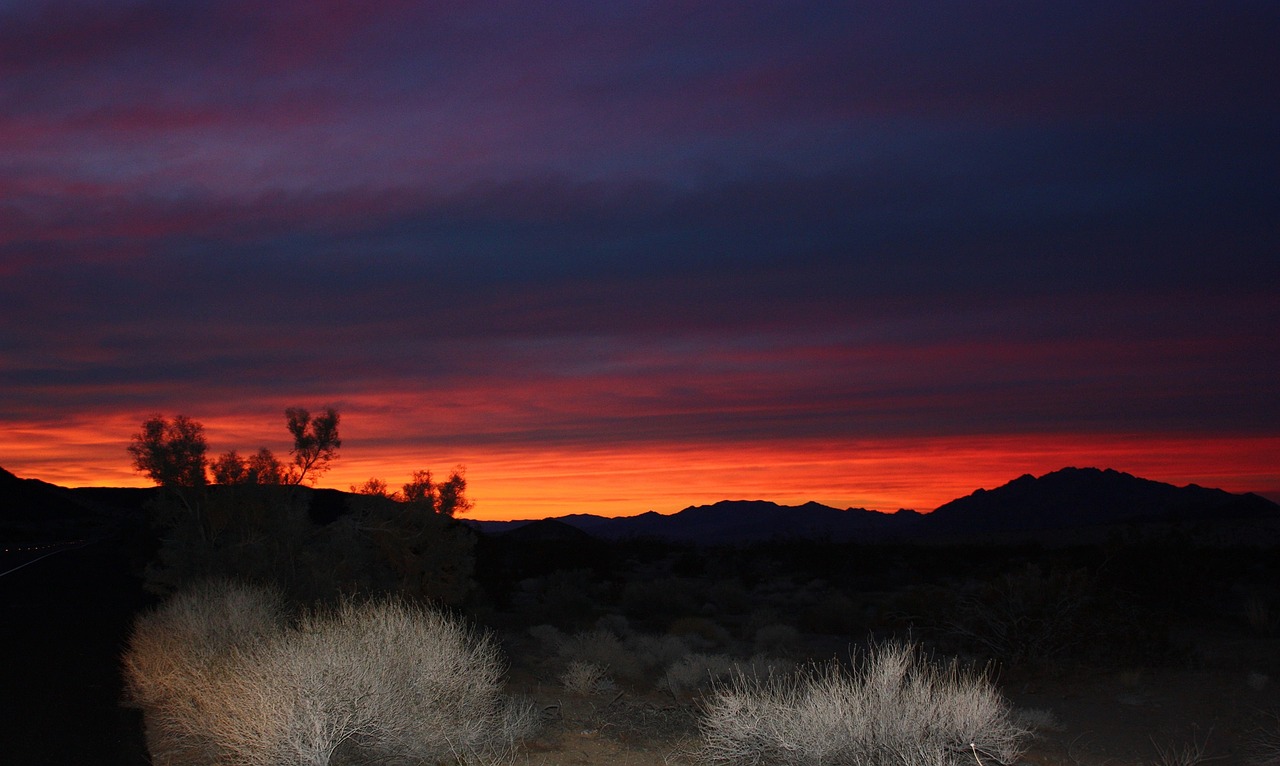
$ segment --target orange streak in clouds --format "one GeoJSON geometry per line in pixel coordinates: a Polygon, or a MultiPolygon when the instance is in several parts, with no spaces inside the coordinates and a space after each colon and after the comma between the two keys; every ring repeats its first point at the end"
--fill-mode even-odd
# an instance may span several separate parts
{"type": "MultiPolygon", "coordinates": [[[[863,507],[887,511],[903,507],[926,511],[978,488],[994,488],[1024,473],[1039,475],[1067,466],[1107,467],[1174,484],[1196,483],[1237,492],[1253,491],[1280,498],[1280,437],[1200,438],[1161,436],[1020,435],[852,440],[805,440],[743,444],[678,444],[667,447],[621,445],[616,449],[462,447],[434,453],[381,446],[349,437],[339,458],[320,484],[343,489],[376,476],[395,487],[407,480],[412,470],[427,468],[442,478],[457,464],[465,465],[476,519],[537,518],[575,513],[630,515],[653,510],[665,513],[726,499],[763,499],[791,505],[814,501],[837,507],[863,507]]],[[[78,422],[18,424],[0,432],[0,466],[20,476],[67,486],[147,486],[148,480],[132,472],[124,448],[141,420],[122,416],[78,422]]],[[[205,420],[212,455],[234,447],[244,453],[265,445],[284,457],[289,447],[276,425],[247,420],[205,420]]]]}

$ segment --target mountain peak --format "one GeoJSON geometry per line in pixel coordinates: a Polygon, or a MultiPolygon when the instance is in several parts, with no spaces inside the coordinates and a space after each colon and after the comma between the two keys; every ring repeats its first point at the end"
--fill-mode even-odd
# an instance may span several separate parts
{"type": "Polygon", "coordinates": [[[1255,495],[1237,495],[1218,489],[1203,488],[1193,484],[1183,487],[1141,478],[1113,469],[1067,467],[1038,477],[1025,474],[996,489],[980,490],[939,507],[931,514],[936,525],[949,531],[978,534],[994,531],[1023,531],[1136,522],[1218,518],[1256,518],[1276,514],[1280,507],[1255,495]]]}

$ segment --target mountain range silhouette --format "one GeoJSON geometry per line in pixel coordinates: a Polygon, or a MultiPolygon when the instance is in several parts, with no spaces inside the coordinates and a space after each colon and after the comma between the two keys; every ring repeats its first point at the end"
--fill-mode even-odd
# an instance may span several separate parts
{"type": "Polygon", "coordinates": [[[1065,468],[1037,478],[1026,474],[994,490],[979,489],[925,514],[910,510],[887,513],[859,508],[839,509],[812,502],[792,507],[761,500],[726,500],[711,505],[691,506],[669,516],[651,511],[637,516],[614,518],[585,514],[521,521],[470,521],[473,526],[489,534],[508,534],[528,539],[570,539],[583,533],[601,539],[649,538],[686,543],[738,544],[779,539],[814,539],[841,542],[933,542],[956,541],[1089,543],[1124,536],[1178,533],[1198,541],[1217,544],[1275,544],[1280,542],[1280,505],[1253,493],[1239,494],[1193,485],[1179,487],[1108,469],[1065,468]]]}
{"type": "MultiPolygon", "coordinates": [[[[838,509],[813,502],[793,507],[760,500],[726,500],[711,505],[691,506],[673,514],[648,513],[618,518],[584,514],[520,521],[465,520],[470,526],[487,535],[510,535],[513,540],[635,539],[644,538],[682,543],[737,544],[786,539],[843,542],[1003,542],[1092,543],[1123,538],[1176,534],[1203,544],[1280,545],[1280,505],[1252,493],[1239,494],[1193,485],[1180,487],[1109,469],[1065,468],[1039,477],[1024,475],[994,490],[979,489],[927,513],[905,510],[889,513],[859,508],[838,509]]],[[[0,468],[0,538],[15,540],[96,534],[125,520],[136,520],[154,488],[65,488],[35,479],[22,479],[0,468]]],[[[311,490],[327,509],[324,521],[340,516],[344,493],[333,490],[311,490]]]]}

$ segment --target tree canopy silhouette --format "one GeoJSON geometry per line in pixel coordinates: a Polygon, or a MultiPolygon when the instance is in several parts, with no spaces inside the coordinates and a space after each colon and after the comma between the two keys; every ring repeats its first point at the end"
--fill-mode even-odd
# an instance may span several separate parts
{"type": "Polygon", "coordinates": [[[466,481],[463,467],[457,466],[443,482],[436,482],[430,470],[414,470],[410,479],[399,491],[391,492],[386,481],[376,478],[371,478],[362,484],[349,486],[352,493],[385,498],[408,505],[414,509],[427,511],[433,514],[449,517],[468,511],[473,507],[473,503],[466,495],[466,481]]]}
{"type": "Polygon", "coordinates": [[[161,537],[155,560],[146,569],[146,588],[162,594],[214,576],[277,583],[298,599],[332,598],[345,593],[391,591],[412,598],[459,605],[473,589],[475,533],[452,517],[471,508],[462,467],[455,468],[444,481],[436,481],[429,470],[415,471],[400,491],[391,492],[386,482],[374,478],[350,489],[356,495],[335,499],[339,509],[330,515],[314,514],[316,499],[333,495],[297,487],[304,482],[312,484],[331,466],[340,446],[338,411],[328,407],[315,416],[302,407],[289,407],[284,414],[293,445],[285,462],[265,447],[249,455],[230,450],[207,462],[204,426],[182,414],[170,420],[157,415],[145,422],[128,447],[136,468],[164,488],[151,501],[152,521],[161,537]]]}
{"type": "Polygon", "coordinates": [[[294,438],[294,445],[290,452],[293,458],[293,464],[288,483],[301,484],[311,471],[311,483],[329,468],[329,464],[336,458],[338,449],[341,445],[338,429],[339,416],[335,409],[327,407],[323,414],[312,417],[308,410],[298,407],[291,407],[286,410],[287,427],[294,438]]]}
{"type": "Polygon", "coordinates": [[[468,510],[472,507],[472,502],[465,496],[466,480],[459,467],[453,471],[444,482],[435,482],[429,469],[414,471],[409,482],[402,486],[403,499],[410,504],[417,505],[441,515],[450,517],[468,510]]]}
{"type": "Polygon", "coordinates": [[[299,484],[308,480],[312,483],[329,468],[341,444],[338,430],[339,414],[334,408],[326,408],[324,412],[314,417],[305,408],[291,407],[285,410],[286,424],[294,442],[290,452],[292,463],[286,466],[266,447],[244,458],[235,449],[221,454],[210,464],[206,457],[207,447],[203,424],[184,415],[178,415],[170,420],[158,414],[144,421],[140,431],[132,436],[128,451],[132,456],[134,469],[145,474],[160,486],[168,488],[199,488],[208,485],[210,469],[216,484],[299,484]]]}
{"type": "Polygon", "coordinates": [[[178,415],[171,421],[157,414],[143,422],[141,430],[133,436],[127,450],[132,455],[134,469],[145,474],[162,487],[203,487],[206,483],[206,457],[207,445],[202,424],[184,415],[178,415]]]}
{"type": "Polygon", "coordinates": [[[288,476],[288,469],[269,449],[262,447],[256,453],[243,458],[234,450],[224,453],[212,462],[211,466],[214,482],[218,484],[251,484],[274,485],[283,484],[288,476]]]}

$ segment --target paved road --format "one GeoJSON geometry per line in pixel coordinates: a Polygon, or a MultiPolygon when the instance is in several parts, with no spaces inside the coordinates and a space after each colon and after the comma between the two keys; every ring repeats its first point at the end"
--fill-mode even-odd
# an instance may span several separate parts
{"type": "Polygon", "coordinates": [[[77,549],[96,542],[95,540],[75,540],[29,543],[0,543],[0,578],[49,557],[68,551],[77,549]]]}
{"type": "Polygon", "coordinates": [[[4,711],[0,715],[0,762],[21,766],[100,764],[107,766],[141,766],[147,763],[137,714],[120,706],[119,660],[134,614],[148,602],[132,569],[130,558],[118,540],[78,541],[40,549],[11,550],[0,555],[0,687],[4,711]]]}

